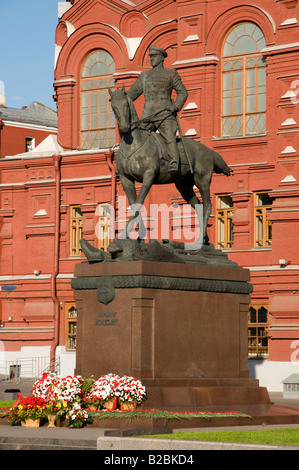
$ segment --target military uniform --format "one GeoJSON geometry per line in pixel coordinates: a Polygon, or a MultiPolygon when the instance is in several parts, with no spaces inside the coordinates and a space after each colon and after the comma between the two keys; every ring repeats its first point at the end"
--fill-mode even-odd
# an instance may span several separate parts
{"type": "MultiPolygon", "coordinates": [[[[142,120],[148,118],[148,122],[153,130],[159,130],[167,146],[167,151],[170,156],[171,160],[169,168],[170,171],[176,172],[178,168],[179,156],[176,140],[176,136],[177,128],[175,116],[169,112],[168,108],[175,112],[180,111],[187,99],[188,95],[187,91],[177,71],[173,69],[167,69],[163,67],[154,67],[150,70],[142,72],[134,84],[128,92],[128,96],[134,101],[143,93],[145,98],[145,103],[142,116],[142,120]],[[177,96],[174,102],[171,99],[172,90],[175,90],[177,96]]],[[[149,48],[149,54],[161,54],[164,58],[168,55],[164,50],[155,46],[149,48]]]]}

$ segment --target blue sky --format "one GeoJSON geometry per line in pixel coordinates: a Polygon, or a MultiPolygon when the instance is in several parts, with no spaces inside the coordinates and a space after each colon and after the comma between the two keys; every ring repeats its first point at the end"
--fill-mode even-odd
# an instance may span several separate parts
{"type": "Polygon", "coordinates": [[[0,0],[1,37],[0,60],[0,92],[2,92],[3,83],[6,96],[6,106],[17,108],[31,104],[33,101],[37,101],[51,108],[56,110],[56,104],[53,99],[54,61],[55,32],[58,21],[58,0],[0,0]]]}

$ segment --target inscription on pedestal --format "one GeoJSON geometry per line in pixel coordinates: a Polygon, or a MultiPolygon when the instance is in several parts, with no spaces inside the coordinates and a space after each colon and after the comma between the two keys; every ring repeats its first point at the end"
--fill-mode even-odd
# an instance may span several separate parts
{"type": "Polygon", "coordinates": [[[118,320],[116,317],[116,312],[106,312],[102,313],[99,313],[97,314],[96,325],[101,326],[114,326],[117,324],[118,320]]]}

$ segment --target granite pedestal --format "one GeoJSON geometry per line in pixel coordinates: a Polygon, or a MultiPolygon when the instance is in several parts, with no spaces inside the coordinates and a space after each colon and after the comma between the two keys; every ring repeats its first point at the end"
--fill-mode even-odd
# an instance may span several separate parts
{"type": "Polygon", "coordinates": [[[96,378],[108,373],[135,376],[146,386],[148,398],[143,406],[167,409],[188,410],[215,406],[233,409],[233,405],[249,405],[266,404],[270,402],[267,390],[259,385],[257,380],[249,378],[248,367],[247,337],[249,294],[251,290],[249,271],[238,267],[213,266],[151,261],[116,261],[93,263],[83,262],[75,267],[75,275],[72,283],[78,313],[77,326],[76,374],[86,377],[92,375],[96,378]]]}

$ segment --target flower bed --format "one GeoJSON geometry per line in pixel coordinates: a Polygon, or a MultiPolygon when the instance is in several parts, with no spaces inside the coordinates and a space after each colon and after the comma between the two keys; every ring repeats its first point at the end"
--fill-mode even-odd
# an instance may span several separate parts
{"type": "Polygon", "coordinates": [[[68,426],[73,427],[82,427],[84,424],[93,422],[92,410],[102,410],[107,408],[107,403],[112,401],[113,405],[111,409],[117,409],[118,401],[123,402],[134,402],[140,405],[146,397],[146,391],[139,380],[133,377],[120,377],[115,374],[110,374],[104,375],[97,380],[92,377],[84,379],[80,376],[68,376],[60,378],[49,372],[36,381],[32,389],[32,396],[27,398],[20,396],[12,408],[5,414],[8,418],[9,423],[13,425],[22,423],[25,419],[25,414],[39,415],[35,419],[47,420],[49,416],[56,416],[67,420],[68,426]],[[38,402],[38,408],[34,408],[33,404],[35,407],[38,402]]]}
{"type": "Polygon", "coordinates": [[[138,378],[125,376],[121,377],[115,374],[104,375],[96,380],[92,376],[85,380],[80,376],[69,376],[62,378],[57,377],[53,374],[45,374],[33,385],[32,396],[26,398],[20,395],[14,405],[8,410],[0,411],[0,417],[6,417],[8,424],[14,425],[21,424],[28,418],[38,419],[45,423],[50,415],[60,418],[70,427],[83,427],[86,423],[98,427],[115,426],[115,420],[118,420],[118,427],[126,427],[130,421],[130,426],[159,427],[170,427],[174,427],[174,422],[186,423],[210,419],[244,418],[248,419],[250,417],[234,411],[224,412],[180,412],[137,408],[146,398],[146,390],[138,378]],[[108,403],[112,404],[108,410],[108,403]]]}

